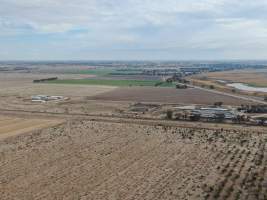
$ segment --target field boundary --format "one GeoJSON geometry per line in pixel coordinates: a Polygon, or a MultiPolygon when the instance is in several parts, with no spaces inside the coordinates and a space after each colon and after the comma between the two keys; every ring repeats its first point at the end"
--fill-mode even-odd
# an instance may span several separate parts
{"type": "Polygon", "coordinates": [[[23,117],[29,115],[34,115],[38,117],[47,117],[64,119],[68,120],[69,119],[86,120],[100,122],[116,123],[133,124],[159,126],[173,127],[188,128],[200,130],[204,129],[209,130],[220,130],[222,129],[227,130],[231,130],[235,129],[237,130],[246,128],[248,130],[255,130],[256,127],[258,132],[266,133],[267,127],[262,127],[256,126],[251,125],[229,124],[222,124],[206,122],[198,122],[178,121],[159,119],[139,117],[129,117],[109,115],[85,114],[79,114],[75,113],[71,114],[62,113],[44,112],[34,111],[12,110],[8,110],[0,109],[1,113],[5,113],[6,115],[23,117]]]}

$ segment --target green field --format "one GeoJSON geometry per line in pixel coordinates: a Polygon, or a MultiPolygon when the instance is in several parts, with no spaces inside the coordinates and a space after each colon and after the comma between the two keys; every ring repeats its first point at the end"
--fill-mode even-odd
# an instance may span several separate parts
{"type": "Polygon", "coordinates": [[[77,70],[67,71],[64,73],[73,74],[84,74],[100,76],[117,75],[127,75],[136,74],[140,74],[143,72],[140,70],[136,69],[120,70],[109,68],[103,69],[105,68],[100,68],[98,69],[91,69],[77,70]]]}
{"type": "Polygon", "coordinates": [[[168,83],[154,80],[110,80],[92,79],[69,79],[65,80],[60,80],[50,81],[46,83],[63,84],[71,84],[90,85],[96,85],[115,86],[123,87],[132,86],[146,86],[165,87],[173,87],[176,85],[172,83],[168,83]]]}

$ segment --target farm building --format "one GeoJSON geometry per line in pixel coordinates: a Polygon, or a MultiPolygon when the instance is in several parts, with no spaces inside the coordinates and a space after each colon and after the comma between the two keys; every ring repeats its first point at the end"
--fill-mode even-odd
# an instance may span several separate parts
{"type": "Polygon", "coordinates": [[[227,119],[231,119],[229,120],[235,119],[237,115],[231,110],[230,109],[214,107],[205,107],[187,106],[184,106],[180,107],[176,107],[174,108],[183,112],[188,112],[190,113],[192,117],[197,116],[204,119],[217,119],[221,117],[222,118],[227,119]]]}
{"type": "Polygon", "coordinates": [[[32,96],[31,99],[33,102],[44,102],[56,100],[61,100],[66,99],[62,96],[56,96],[40,95],[34,95],[36,96],[32,96]]]}
{"type": "Polygon", "coordinates": [[[209,108],[202,108],[193,110],[192,114],[196,114],[200,115],[201,118],[214,119],[215,119],[221,116],[222,117],[225,119],[235,119],[236,117],[236,115],[231,110],[223,108],[211,108],[207,107],[209,108]]]}

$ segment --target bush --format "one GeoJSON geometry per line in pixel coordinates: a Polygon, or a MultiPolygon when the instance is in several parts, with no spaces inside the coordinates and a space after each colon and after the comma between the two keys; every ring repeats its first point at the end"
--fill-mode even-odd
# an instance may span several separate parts
{"type": "Polygon", "coordinates": [[[215,101],[214,106],[219,107],[221,107],[223,104],[223,102],[216,102],[215,101]]]}
{"type": "Polygon", "coordinates": [[[171,110],[167,110],[166,116],[167,114],[167,119],[172,119],[173,117],[173,111],[171,110]]]}

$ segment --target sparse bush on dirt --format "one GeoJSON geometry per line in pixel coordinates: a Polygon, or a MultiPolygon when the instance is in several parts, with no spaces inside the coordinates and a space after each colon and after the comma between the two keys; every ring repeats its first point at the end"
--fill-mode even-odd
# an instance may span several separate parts
{"type": "Polygon", "coordinates": [[[171,110],[167,110],[166,114],[166,118],[170,120],[173,118],[173,111],[171,110]]]}

